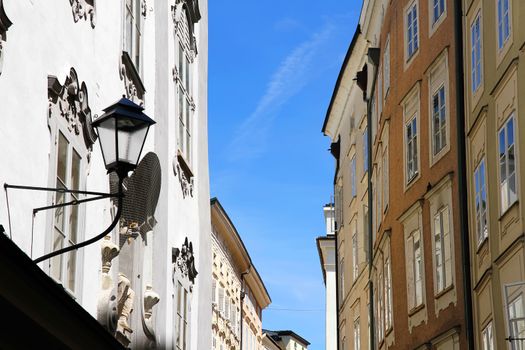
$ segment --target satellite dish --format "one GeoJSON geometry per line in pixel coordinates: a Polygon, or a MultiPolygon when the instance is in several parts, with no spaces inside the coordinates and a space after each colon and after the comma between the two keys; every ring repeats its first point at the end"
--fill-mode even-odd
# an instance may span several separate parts
{"type": "MultiPolygon", "coordinates": [[[[160,161],[155,153],[149,152],[143,158],[138,165],[132,176],[124,180],[124,194],[121,220],[127,225],[132,224],[136,224],[140,232],[143,234],[153,229],[156,223],[154,216],[160,193],[161,185],[161,172],[160,161]]],[[[113,172],[110,176],[110,188],[112,193],[116,192],[118,184],[118,177],[113,172]]]]}

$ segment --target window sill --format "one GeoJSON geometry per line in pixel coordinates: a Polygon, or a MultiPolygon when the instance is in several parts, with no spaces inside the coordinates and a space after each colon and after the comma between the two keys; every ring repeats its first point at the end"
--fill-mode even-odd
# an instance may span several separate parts
{"type": "Polygon", "coordinates": [[[479,242],[476,250],[476,254],[479,255],[481,251],[488,243],[488,234],[486,238],[485,236],[482,241],[479,242]]]}
{"type": "Polygon", "coordinates": [[[425,308],[425,304],[423,303],[411,309],[408,313],[408,317],[412,317],[413,316],[425,308]]]}
{"type": "Polygon", "coordinates": [[[519,200],[517,199],[505,209],[502,212],[498,220],[499,221],[501,222],[504,218],[511,210],[511,209],[519,204],[519,200]]]}
{"type": "MultiPolygon", "coordinates": [[[[140,74],[127,51],[122,51],[121,61],[125,71],[120,73],[122,75],[126,75],[130,79],[137,91],[136,92],[138,98],[142,100],[145,92],[145,88],[141,78],[140,74]]],[[[126,89],[128,88],[126,85],[126,89]]]]}
{"type": "Polygon", "coordinates": [[[434,298],[437,299],[441,298],[441,297],[449,292],[454,289],[454,284],[452,283],[447,287],[445,288],[441,291],[436,294],[434,298]]]}
{"type": "Polygon", "coordinates": [[[193,171],[192,171],[181,150],[179,148],[177,151],[177,159],[183,171],[187,177],[189,179],[193,177],[194,177],[193,171]]]}
{"type": "Polygon", "coordinates": [[[407,57],[405,61],[404,67],[404,71],[406,71],[407,70],[418,55],[420,50],[419,51],[419,46],[409,57],[407,54],[407,57]]]}
{"type": "Polygon", "coordinates": [[[411,186],[415,184],[420,177],[420,173],[418,172],[407,181],[405,185],[405,192],[409,190],[410,187],[413,187],[411,186]]]}

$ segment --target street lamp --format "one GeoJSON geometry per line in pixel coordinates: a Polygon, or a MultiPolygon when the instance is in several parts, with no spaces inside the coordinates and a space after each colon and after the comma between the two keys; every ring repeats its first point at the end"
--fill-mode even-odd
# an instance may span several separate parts
{"type": "MultiPolygon", "coordinates": [[[[111,232],[118,222],[122,213],[123,183],[129,172],[136,168],[150,126],[156,122],[142,112],[144,108],[123,97],[119,101],[104,109],[104,114],[95,120],[92,124],[97,131],[105,166],[109,174],[114,171],[118,176],[118,194],[108,194],[84,191],[55,189],[38,189],[60,192],[71,192],[87,194],[96,194],[100,196],[92,198],[44,207],[36,210],[55,208],[66,205],[77,205],[82,202],[111,197],[118,197],[117,211],[112,223],[104,232],[86,241],[54,251],[35,260],[38,263],[57,255],[84,247],[101,239],[111,232]]],[[[14,186],[5,184],[4,186],[16,188],[35,189],[24,186],[14,186]]]]}

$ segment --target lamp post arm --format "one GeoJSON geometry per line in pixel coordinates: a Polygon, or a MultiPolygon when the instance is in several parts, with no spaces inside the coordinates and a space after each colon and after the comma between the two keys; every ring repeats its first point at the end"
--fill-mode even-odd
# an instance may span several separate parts
{"type": "Polygon", "coordinates": [[[43,261],[58,255],[87,246],[101,239],[113,230],[119,221],[122,213],[123,195],[123,186],[122,184],[124,177],[119,175],[118,192],[118,205],[116,214],[114,220],[106,230],[100,234],[92,238],[77,244],[72,245],[52,252],[42,256],[33,261],[37,264],[43,261]]]}

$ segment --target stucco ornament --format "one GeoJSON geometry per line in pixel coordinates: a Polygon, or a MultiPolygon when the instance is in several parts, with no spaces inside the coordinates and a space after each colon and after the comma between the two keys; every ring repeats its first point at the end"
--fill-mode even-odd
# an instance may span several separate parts
{"type": "Polygon", "coordinates": [[[70,4],[72,9],[73,18],[75,23],[82,19],[87,20],[89,19],[92,28],[95,28],[96,22],[96,7],[95,0],[70,0],[70,4]]]}
{"type": "Polygon", "coordinates": [[[123,52],[121,58],[119,73],[120,77],[124,84],[125,97],[131,100],[140,106],[144,106],[144,97],[145,89],[138,73],[127,52],[123,52]]]}
{"type": "Polygon", "coordinates": [[[3,4],[3,0],[0,0],[0,75],[2,72],[3,61],[5,53],[7,36],[7,32],[8,28],[12,25],[12,23],[7,16],[4,10],[3,4]]]}
{"type": "Polygon", "coordinates": [[[171,8],[174,25],[176,32],[188,42],[190,53],[190,57],[194,57],[196,53],[196,38],[194,34],[194,26],[200,20],[201,16],[199,8],[198,0],[175,0],[171,8]]]}
{"type": "Polygon", "coordinates": [[[110,272],[113,259],[118,256],[119,252],[118,246],[112,242],[110,236],[106,236],[101,243],[102,272],[101,281],[101,288],[97,305],[97,318],[102,325],[111,333],[115,333],[116,329],[118,316],[117,311],[116,293],[110,272]]]}
{"type": "Polygon", "coordinates": [[[117,326],[116,337],[124,346],[128,346],[131,341],[130,335],[133,331],[129,324],[130,320],[130,316],[133,310],[133,306],[135,293],[131,288],[131,284],[128,278],[123,274],[119,272],[118,289],[118,298],[117,305],[118,317],[117,326]]]}
{"type": "Polygon", "coordinates": [[[178,159],[175,156],[174,163],[174,169],[175,175],[177,175],[179,179],[183,196],[185,199],[188,195],[189,196],[193,197],[193,193],[194,185],[193,176],[191,176],[191,174],[186,171],[184,171],[180,164],[178,159]]]}
{"type": "Polygon", "coordinates": [[[146,0],[141,0],[141,12],[142,16],[146,17],[147,13],[147,4],[146,0]]]}
{"type": "Polygon", "coordinates": [[[198,273],[195,267],[195,260],[193,250],[193,246],[191,242],[188,242],[188,238],[186,237],[181,249],[177,248],[173,248],[173,255],[172,260],[173,264],[174,274],[179,271],[183,277],[188,278],[193,285],[195,283],[195,279],[198,273]]]}
{"type": "Polygon", "coordinates": [[[62,86],[56,76],[48,76],[48,80],[49,118],[53,116],[60,116],[66,121],[68,130],[74,135],[81,136],[88,152],[88,161],[89,161],[93,145],[97,139],[97,135],[92,126],[92,122],[91,111],[89,105],[87,88],[84,82],[80,83],[76,72],[72,67],[62,86]]]}
{"type": "Polygon", "coordinates": [[[149,341],[148,345],[147,343],[148,348],[155,348],[156,342],[156,336],[152,317],[153,313],[153,307],[160,301],[160,297],[153,289],[151,285],[146,285],[144,293],[143,302],[143,316],[142,320],[144,332],[149,341]]]}

